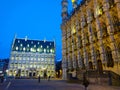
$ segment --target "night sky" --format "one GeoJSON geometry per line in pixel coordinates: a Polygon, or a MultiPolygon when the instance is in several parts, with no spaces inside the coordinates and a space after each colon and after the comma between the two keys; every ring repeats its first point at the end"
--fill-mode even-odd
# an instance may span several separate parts
{"type": "MultiPolygon", "coordinates": [[[[56,44],[56,60],[60,60],[62,57],[62,41],[60,25],[62,23],[61,12],[61,0],[0,0],[0,59],[7,58],[11,57],[10,56],[10,53],[12,42],[16,33],[18,39],[19,38],[25,38],[27,35],[28,39],[47,40],[55,40],[56,44]]],[[[70,0],[69,1],[69,7],[70,5],[69,12],[71,9],[71,4],[70,0]]]]}

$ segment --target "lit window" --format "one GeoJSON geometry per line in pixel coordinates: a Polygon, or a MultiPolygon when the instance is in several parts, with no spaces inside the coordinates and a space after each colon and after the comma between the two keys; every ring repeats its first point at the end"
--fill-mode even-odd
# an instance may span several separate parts
{"type": "Polygon", "coordinates": [[[45,60],[43,59],[45,58],[41,58],[41,61],[45,60]]]}
{"type": "Polygon", "coordinates": [[[98,6],[97,5],[96,12],[97,17],[98,16],[103,14],[103,10],[102,7],[98,6]]]}
{"type": "Polygon", "coordinates": [[[20,44],[21,47],[24,45],[20,44]]]}
{"type": "Polygon", "coordinates": [[[14,60],[14,57],[10,58],[13,60],[14,60]]]}
{"type": "Polygon", "coordinates": [[[49,49],[47,49],[48,54],[49,53],[49,49]]]}
{"type": "Polygon", "coordinates": [[[16,47],[16,50],[18,50],[18,47],[16,47]]]}
{"type": "Polygon", "coordinates": [[[76,31],[74,26],[72,29],[72,33],[73,35],[76,31]]]}
{"type": "Polygon", "coordinates": [[[18,42],[19,43],[20,43],[19,39],[18,42]]]}
{"type": "Polygon", "coordinates": [[[29,44],[27,44],[27,47],[29,47],[29,44]]]}
{"type": "Polygon", "coordinates": [[[40,52],[40,49],[38,47],[37,51],[40,52]]]}
{"type": "Polygon", "coordinates": [[[33,48],[31,48],[30,50],[32,53],[33,49],[33,48]]]}
{"type": "Polygon", "coordinates": [[[50,50],[51,54],[53,50],[51,48],[50,50]]]}
{"type": "Polygon", "coordinates": [[[44,54],[46,51],[46,49],[44,49],[44,54]]]}
{"type": "Polygon", "coordinates": [[[46,47],[49,48],[49,46],[46,47]]]}
{"type": "Polygon", "coordinates": [[[40,42],[37,43],[40,44],[40,42]]]}
{"type": "Polygon", "coordinates": [[[41,44],[41,49],[43,47],[41,44]]]}
{"type": "Polygon", "coordinates": [[[33,46],[36,47],[36,45],[33,46]]]}
{"type": "Polygon", "coordinates": [[[76,0],[72,0],[72,3],[76,2],[74,1],[76,0]]]}
{"type": "Polygon", "coordinates": [[[26,50],[24,46],[23,50],[25,51],[26,50]]]}
{"type": "Polygon", "coordinates": [[[33,41],[31,41],[31,44],[33,44],[33,41]]]}

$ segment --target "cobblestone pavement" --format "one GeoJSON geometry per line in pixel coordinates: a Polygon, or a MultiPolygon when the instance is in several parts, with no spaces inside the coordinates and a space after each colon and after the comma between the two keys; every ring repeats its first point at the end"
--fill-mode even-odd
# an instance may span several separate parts
{"type": "MultiPolygon", "coordinates": [[[[53,80],[49,81],[45,80],[41,80],[41,81],[39,84],[37,79],[14,79],[16,80],[7,81],[2,84],[0,84],[0,90],[85,90],[84,86],[79,84],[71,84],[64,82],[66,81],[60,80],[53,80]]],[[[89,90],[120,90],[120,87],[111,86],[97,85],[88,85],[90,86],[86,89],[89,90]]]]}

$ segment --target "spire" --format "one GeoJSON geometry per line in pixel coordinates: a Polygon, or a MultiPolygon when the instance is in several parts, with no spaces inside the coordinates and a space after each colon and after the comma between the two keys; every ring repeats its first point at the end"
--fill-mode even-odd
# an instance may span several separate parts
{"type": "Polygon", "coordinates": [[[61,17],[62,15],[62,20],[63,22],[67,20],[68,16],[68,1],[66,0],[62,0],[61,5],[62,3],[62,13],[61,17]]]}
{"type": "Polygon", "coordinates": [[[72,1],[72,5],[74,9],[76,9],[78,4],[78,0],[70,0],[72,1]]]}

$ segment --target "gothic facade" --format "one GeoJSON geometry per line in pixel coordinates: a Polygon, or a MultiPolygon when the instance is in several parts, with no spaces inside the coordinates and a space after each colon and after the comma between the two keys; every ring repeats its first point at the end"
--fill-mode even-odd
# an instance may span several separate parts
{"type": "Polygon", "coordinates": [[[105,70],[109,70],[114,72],[120,75],[120,0],[82,0],[80,3],[76,0],[72,0],[73,6],[73,10],[71,14],[68,13],[68,1],[66,0],[62,0],[62,22],[61,26],[62,34],[62,61],[63,75],[63,79],[66,79],[67,77],[67,72],[71,71],[72,70],[82,69],[93,70],[100,70],[98,71],[105,70]]]}

